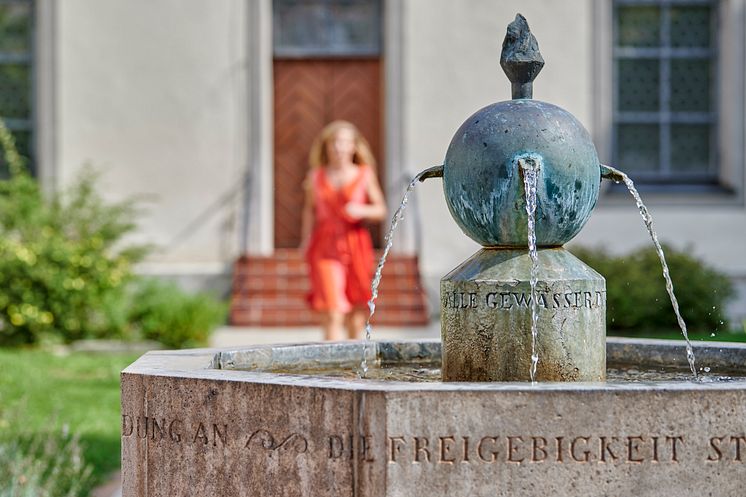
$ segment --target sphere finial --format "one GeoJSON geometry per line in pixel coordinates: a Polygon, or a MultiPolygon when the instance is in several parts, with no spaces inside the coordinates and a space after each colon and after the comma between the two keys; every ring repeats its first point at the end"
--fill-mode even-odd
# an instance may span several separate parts
{"type": "Polygon", "coordinates": [[[519,13],[508,26],[505,38],[503,42],[500,64],[512,84],[512,99],[531,99],[533,94],[533,81],[544,66],[544,61],[539,51],[538,42],[532,33],[524,16],[519,13]]]}

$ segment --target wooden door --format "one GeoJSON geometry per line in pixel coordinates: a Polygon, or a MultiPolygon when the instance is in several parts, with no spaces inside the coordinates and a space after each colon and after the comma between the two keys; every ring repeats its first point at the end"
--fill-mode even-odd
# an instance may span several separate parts
{"type": "MultiPolygon", "coordinates": [[[[326,124],[336,119],[344,119],[356,125],[369,142],[378,163],[377,170],[381,181],[383,149],[381,122],[380,60],[376,58],[346,59],[274,59],[274,236],[276,248],[294,248],[300,244],[301,214],[304,196],[302,184],[308,171],[308,154],[314,138],[326,124]]],[[[374,225],[372,232],[375,245],[380,243],[380,228],[374,225]]]]}

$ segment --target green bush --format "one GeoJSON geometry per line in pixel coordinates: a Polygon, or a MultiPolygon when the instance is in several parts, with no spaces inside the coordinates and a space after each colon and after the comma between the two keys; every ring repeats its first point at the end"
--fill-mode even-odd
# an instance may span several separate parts
{"type": "MultiPolygon", "coordinates": [[[[629,335],[678,330],[678,326],[664,282],[660,260],[652,247],[638,250],[624,256],[614,256],[601,249],[572,248],[575,255],[606,277],[607,295],[607,329],[612,332],[629,335]]],[[[664,251],[669,268],[676,296],[684,319],[691,333],[709,336],[713,332],[728,329],[724,306],[734,295],[733,285],[728,277],[686,253],[664,245],[664,251]]]]}
{"type": "Polygon", "coordinates": [[[10,176],[0,181],[0,346],[34,343],[50,338],[67,341],[83,338],[117,335],[125,331],[122,307],[127,284],[133,279],[132,265],[146,254],[146,247],[122,245],[122,238],[134,230],[135,204],[130,200],[118,203],[106,203],[95,191],[96,176],[87,168],[67,191],[60,194],[44,195],[37,181],[27,173],[22,159],[17,153],[13,137],[0,121],[0,139],[10,176]]]}
{"type": "Polygon", "coordinates": [[[0,345],[32,344],[50,340],[68,342],[83,338],[146,338],[160,341],[171,348],[206,344],[210,329],[225,318],[225,306],[206,294],[189,295],[172,284],[143,281],[134,274],[132,266],[146,255],[149,247],[123,244],[124,238],[135,230],[136,205],[132,199],[117,203],[106,203],[96,191],[97,176],[86,168],[69,189],[59,194],[44,195],[37,181],[28,174],[11,134],[0,120],[0,141],[9,175],[0,181],[0,345]]]}
{"type": "Polygon", "coordinates": [[[157,341],[171,348],[182,348],[206,345],[210,332],[215,326],[224,322],[227,310],[225,305],[208,294],[200,293],[192,295],[180,290],[175,284],[153,279],[149,279],[140,283],[134,294],[129,320],[132,325],[143,338],[157,341]]]}

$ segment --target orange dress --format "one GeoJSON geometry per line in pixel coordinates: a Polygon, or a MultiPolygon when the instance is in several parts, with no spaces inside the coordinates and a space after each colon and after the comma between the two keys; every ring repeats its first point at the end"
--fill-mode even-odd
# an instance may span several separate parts
{"type": "Polygon", "coordinates": [[[348,312],[357,306],[364,306],[371,297],[370,285],[373,271],[374,255],[370,234],[361,221],[352,219],[345,212],[344,207],[348,202],[367,203],[367,186],[372,170],[369,166],[360,165],[357,177],[350,183],[338,189],[329,183],[324,168],[320,167],[313,172],[311,179],[315,197],[315,222],[306,254],[306,258],[310,272],[311,290],[307,300],[314,310],[348,312]]]}

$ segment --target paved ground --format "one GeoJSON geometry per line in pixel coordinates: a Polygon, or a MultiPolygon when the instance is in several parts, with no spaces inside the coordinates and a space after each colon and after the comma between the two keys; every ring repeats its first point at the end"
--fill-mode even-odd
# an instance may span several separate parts
{"type": "Polygon", "coordinates": [[[105,484],[93,490],[91,497],[122,497],[121,478],[121,474],[118,470],[117,472],[113,474],[110,480],[105,484]]]}
{"type": "MultiPolygon", "coordinates": [[[[210,341],[210,347],[232,347],[261,344],[311,342],[322,341],[323,335],[319,327],[272,328],[246,327],[233,327],[225,326],[217,329],[213,334],[210,341]]],[[[374,327],[372,334],[373,340],[390,339],[407,339],[440,338],[440,323],[436,320],[429,325],[425,327],[400,328],[396,327],[374,327]]],[[[104,485],[94,490],[91,497],[121,497],[121,475],[118,471],[112,476],[111,480],[104,485]]]]}

